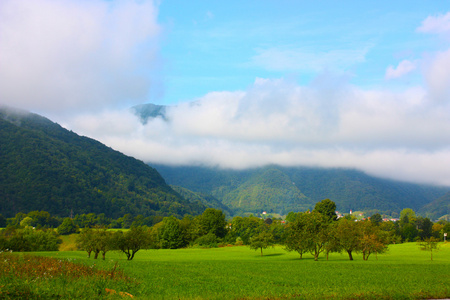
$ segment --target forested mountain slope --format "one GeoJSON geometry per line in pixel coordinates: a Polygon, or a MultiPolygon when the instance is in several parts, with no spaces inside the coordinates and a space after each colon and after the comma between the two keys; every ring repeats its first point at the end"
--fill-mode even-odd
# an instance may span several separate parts
{"type": "Polygon", "coordinates": [[[217,209],[223,211],[226,215],[230,216],[234,215],[233,210],[211,195],[210,194],[206,194],[199,192],[194,192],[185,188],[177,186],[171,186],[174,190],[187,200],[193,203],[200,203],[208,207],[217,209]]]}
{"type": "Polygon", "coordinates": [[[435,219],[445,215],[450,216],[450,192],[449,192],[430,203],[421,208],[419,212],[420,214],[429,216],[431,219],[435,219]]]}
{"type": "Polygon", "coordinates": [[[201,214],[206,207],[200,203],[192,203],[184,199],[169,186],[156,170],[140,161],[116,151],[92,139],[80,136],[38,115],[0,106],[0,214],[10,218],[18,212],[27,212],[35,210],[44,210],[56,215],[65,216],[82,213],[104,213],[109,217],[117,218],[127,213],[134,215],[168,215],[201,214]]]}
{"type": "Polygon", "coordinates": [[[299,211],[312,208],[316,202],[329,198],[337,204],[338,211],[347,212],[351,210],[379,210],[383,212],[399,212],[404,208],[411,208],[417,211],[429,203],[444,195],[450,188],[444,187],[427,186],[384,179],[373,177],[359,171],[346,169],[329,169],[298,167],[293,168],[273,166],[240,171],[201,167],[174,167],[159,165],[152,165],[159,171],[169,184],[182,186],[191,190],[211,194],[237,212],[259,212],[263,210],[278,213],[281,207],[286,211],[299,211]]]}

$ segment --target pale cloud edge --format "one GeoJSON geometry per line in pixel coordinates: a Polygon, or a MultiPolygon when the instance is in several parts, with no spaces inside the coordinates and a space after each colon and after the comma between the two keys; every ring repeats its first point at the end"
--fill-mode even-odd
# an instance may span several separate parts
{"type": "Polygon", "coordinates": [[[408,60],[404,60],[399,63],[397,67],[395,69],[393,66],[389,66],[386,71],[385,75],[385,79],[389,80],[392,79],[400,78],[416,69],[416,65],[415,63],[408,60]]]}
{"type": "Polygon", "coordinates": [[[427,17],[422,23],[422,25],[418,28],[417,29],[418,32],[429,33],[441,34],[444,33],[450,33],[450,12],[449,12],[444,15],[432,16],[427,17]]]}

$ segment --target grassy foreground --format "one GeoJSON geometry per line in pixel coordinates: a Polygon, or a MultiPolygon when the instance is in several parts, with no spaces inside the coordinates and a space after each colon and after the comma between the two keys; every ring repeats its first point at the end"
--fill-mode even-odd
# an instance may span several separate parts
{"type": "MultiPolygon", "coordinates": [[[[64,258],[92,267],[112,271],[118,263],[119,268],[128,278],[126,283],[104,279],[91,281],[92,283],[86,290],[90,297],[103,298],[123,298],[130,294],[139,299],[325,299],[329,298],[348,299],[421,299],[450,297],[450,243],[442,244],[439,251],[433,253],[433,261],[430,261],[430,252],[420,251],[415,243],[391,245],[387,254],[370,257],[369,261],[363,261],[361,255],[355,255],[355,261],[349,261],[345,254],[331,254],[328,261],[322,256],[317,263],[307,254],[301,261],[296,253],[285,252],[281,247],[264,250],[264,257],[246,247],[234,247],[210,249],[144,250],[137,253],[133,261],[126,261],[124,256],[116,252],[108,252],[106,261],[87,259],[85,253],[76,251],[37,253],[40,255],[64,258]],[[117,290],[117,293],[108,293],[106,289],[117,290]]],[[[65,288],[71,290],[70,281],[66,281],[65,288]]],[[[55,282],[55,288],[62,289],[61,283],[55,282]]],[[[0,280],[0,287],[4,288],[5,283],[0,280]]]]}

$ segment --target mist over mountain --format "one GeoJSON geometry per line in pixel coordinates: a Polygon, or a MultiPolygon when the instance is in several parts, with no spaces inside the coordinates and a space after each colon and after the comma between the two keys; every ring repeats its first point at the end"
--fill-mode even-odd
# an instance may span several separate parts
{"type": "MultiPolygon", "coordinates": [[[[448,187],[417,184],[371,176],[359,170],[347,168],[282,167],[277,165],[239,170],[192,166],[172,167],[168,165],[151,163],[163,176],[170,184],[183,187],[193,191],[211,195],[238,214],[249,212],[255,213],[265,210],[276,213],[284,214],[290,211],[300,211],[313,208],[315,203],[324,199],[329,198],[337,203],[338,209],[344,212],[351,210],[377,210],[388,213],[398,213],[404,208],[408,207],[434,218],[447,214],[446,207],[439,204],[438,198],[443,197],[446,192],[450,191],[448,187]]],[[[134,112],[143,123],[156,118],[161,118],[168,123],[167,106],[148,104],[133,107],[134,112]]]]}
{"type": "Polygon", "coordinates": [[[447,212],[434,210],[433,201],[448,194],[450,188],[414,184],[373,177],[360,171],[348,169],[328,169],[322,168],[270,166],[244,170],[226,170],[217,168],[180,166],[151,165],[158,170],[169,184],[181,186],[193,191],[211,194],[232,209],[237,213],[251,212],[258,213],[265,211],[276,213],[285,213],[291,211],[302,211],[313,208],[318,201],[328,198],[335,202],[339,211],[344,212],[351,210],[373,211],[377,210],[386,213],[398,213],[404,208],[411,208],[425,216],[436,218],[447,212]]]}
{"type": "MultiPolygon", "coordinates": [[[[192,166],[171,166],[153,163],[151,168],[146,163],[118,152],[95,140],[78,135],[39,115],[1,106],[0,114],[0,213],[8,217],[20,212],[44,210],[59,216],[81,213],[104,213],[109,217],[117,218],[126,214],[150,216],[157,215],[163,216],[174,215],[181,217],[186,214],[198,215],[207,207],[221,209],[230,216],[266,211],[283,215],[291,211],[302,211],[313,208],[316,202],[328,198],[335,202],[339,211],[359,210],[398,213],[404,208],[409,207],[424,215],[435,219],[448,213],[450,188],[409,183],[374,177],[358,170],[339,168],[284,167],[275,165],[239,170],[192,166]]],[[[142,118],[166,118],[164,107],[156,106],[151,110],[141,108],[142,118]]]]}

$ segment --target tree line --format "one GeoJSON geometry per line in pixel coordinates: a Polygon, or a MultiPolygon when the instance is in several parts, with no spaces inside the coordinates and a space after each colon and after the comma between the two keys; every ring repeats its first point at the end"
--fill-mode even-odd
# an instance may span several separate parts
{"type": "Polygon", "coordinates": [[[327,255],[332,252],[345,252],[351,261],[354,253],[361,253],[366,261],[370,255],[385,252],[387,244],[408,241],[422,241],[432,237],[442,240],[443,233],[450,231],[450,223],[445,221],[433,223],[427,218],[417,217],[412,209],[405,209],[401,212],[399,221],[383,221],[379,214],[375,214],[366,220],[357,222],[350,214],[337,220],[335,203],[328,198],[317,203],[313,211],[289,213],[284,220],[251,216],[245,217],[238,216],[228,220],[221,210],[208,208],[200,215],[194,217],[188,215],[181,219],[172,216],[162,218],[155,224],[148,226],[144,223],[145,218],[128,216],[114,220],[106,218],[101,214],[78,215],[73,218],[58,219],[45,212],[31,212],[27,214],[17,214],[15,218],[7,219],[8,227],[0,232],[0,248],[18,251],[58,250],[58,234],[78,233],[77,244],[80,249],[94,254],[95,259],[102,253],[103,259],[109,250],[120,250],[131,260],[139,249],[174,249],[188,247],[216,247],[230,245],[245,245],[253,249],[260,249],[262,255],[264,249],[274,244],[283,245],[287,251],[297,251],[301,258],[304,253],[312,253],[316,261],[321,254],[327,255]],[[131,229],[113,232],[108,230],[119,219],[123,226],[131,229]],[[35,242],[46,238],[55,242],[41,242],[49,246],[38,248],[35,242]],[[40,238],[30,237],[39,233],[40,238]],[[29,243],[18,243],[29,239],[29,243]]]}

